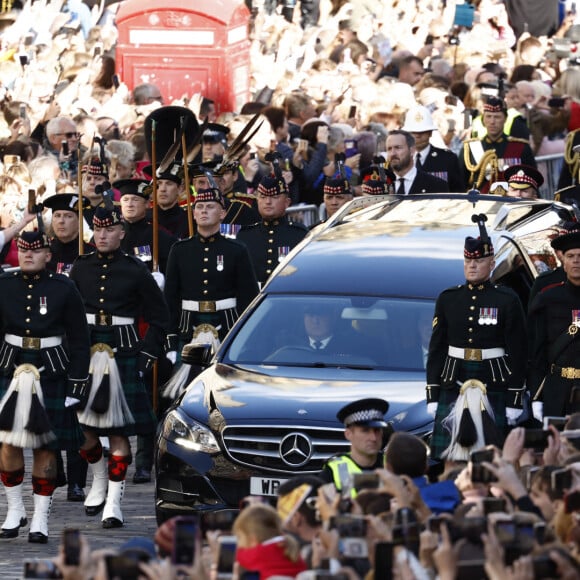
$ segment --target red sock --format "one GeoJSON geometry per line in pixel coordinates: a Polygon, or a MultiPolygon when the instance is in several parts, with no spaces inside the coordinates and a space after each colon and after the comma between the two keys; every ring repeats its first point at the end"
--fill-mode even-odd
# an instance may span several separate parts
{"type": "Polygon", "coordinates": [[[2,483],[5,487],[13,487],[19,485],[23,482],[24,474],[24,466],[23,468],[10,472],[6,471],[0,471],[0,479],[2,483]]]}
{"type": "Polygon", "coordinates": [[[33,475],[32,478],[32,483],[33,493],[37,495],[46,496],[52,496],[56,487],[56,479],[41,478],[33,475]]]}
{"type": "Polygon", "coordinates": [[[131,462],[131,455],[125,456],[114,455],[110,454],[108,460],[108,468],[109,480],[112,481],[119,482],[125,480],[128,467],[131,462]]]}
{"type": "Polygon", "coordinates": [[[90,464],[93,464],[99,461],[103,455],[103,449],[100,440],[96,446],[88,450],[82,449],[79,450],[79,454],[90,464]]]}

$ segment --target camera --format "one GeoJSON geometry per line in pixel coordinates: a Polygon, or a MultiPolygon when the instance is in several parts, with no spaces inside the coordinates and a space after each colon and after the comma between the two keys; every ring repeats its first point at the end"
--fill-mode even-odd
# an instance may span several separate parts
{"type": "Polygon", "coordinates": [[[25,560],[24,563],[22,579],[54,579],[63,578],[63,577],[58,568],[51,560],[25,560]]]}
{"type": "Polygon", "coordinates": [[[527,449],[532,449],[535,451],[543,451],[548,445],[548,437],[551,433],[547,430],[541,429],[525,429],[524,442],[523,446],[527,449]]]}
{"type": "Polygon", "coordinates": [[[340,515],[333,518],[334,527],[336,528],[341,539],[342,547],[342,556],[346,558],[368,558],[368,547],[366,539],[367,527],[367,521],[363,517],[359,517],[348,515],[340,515]]]}
{"type": "Polygon", "coordinates": [[[483,498],[483,511],[486,516],[491,513],[500,512],[506,512],[506,500],[502,498],[483,498]]]}
{"type": "Polygon", "coordinates": [[[365,489],[377,489],[379,486],[379,477],[377,473],[358,473],[354,474],[353,481],[353,487],[358,491],[365,489]]]}
{"type": "Polygon", "coordinates": [[[572,473],[569,468],[562,469],[556,470],[551,473],[551,485],[552,493],[555,499],[560,499],[564,497],[564,491],[572,487],[572,473]]]}
{"type": "Polygon", "coordinates": [[[565,513],[572,513],[580,510],[580,491],[573,491],[573,492],[566,493],[564,497],[565,513]]]}
{"type": "Polygon", "coordinates": [[[65,529],[63,532],[63,548],[65,565],[70,566],[78,566],[80,562],[80,533],[78,529],[65,529]]]}
{"type": "Polygon", "coordinates": [[[194,556],[199,533],[197,522],[196,518],[183,516],[176,519],[173,550],[172,555],[172,563],[176,565],[192,565],[194,561],[194,556]]]}
{"type": "Polygon", "coordinates": [[[568,420],[567,417],[545,416],[543,419],[545,429],[548,429],[549,426],[554,426],[559,432],[563,431],[568,420]]]}
{"type": "Polygon", "coordinates": [[[238,510],[219,510],[201,514],[201,529],[203,536],[209,530],[214,530],[227,531],[231,530],[234,522],[238,514],[238,510]]]}
{"type": "Polygon", "coordinates": [[[228,580],[232,577],[235,560],[235,555],[237,547],[237,541],[235,536],[220,536],[218,539],[218,551],[217,574],[217,580],[228,580]]]}
{"type": "Polygon", "coordinates": [[[133,558],[122,555],[107,555],[105,558],[105,564],[107,572],[107,579],[112,580],[122,579],[125,580],[138,580],[139,576],[142,574],[139,565],[139,561],[133,558]]]}
{"type": "Polygon", "coordinates": [[[471,467],[471,481],[474,483],[482,483],[487,484],[492,483],[497,481],[496,476],[488,469],[483,465],[479,463],[474,463],[471,467]]]}
{"type": "Polygon", "coordinates": [[[470,461],[474,464],[479,464],[485,462],[492,463],[494,459],[495,452],[493,447],[487,447],[482,449],[471,452],[470,457],[470,461]]]}

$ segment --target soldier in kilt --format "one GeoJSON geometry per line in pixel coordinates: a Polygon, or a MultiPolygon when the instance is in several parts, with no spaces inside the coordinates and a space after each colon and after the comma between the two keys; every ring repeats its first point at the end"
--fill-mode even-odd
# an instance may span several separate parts
{"type": "Polygon", "coordinates": [[[149,435],[154,432],[156,421],[143,379],[150,371],[156,358],[163,353],[163,344],[169,321],[168,310],[162,293],[146,265],[136,258],[123,253],[119,248],[125,233],[118,208],[97,207],[93,220],[95,252],[81,256],[74,262],[70,277],[77,285],[84,300],[91,337],[90,387],[85,408],[79,414],[79,420],[84,430],[86,441],[81,450],[93,473],[92,487],[85,501],[86,515],[95,515],[103,511],[102,524],[104,528],[115,528],[123,525],[121,502],[124,491],[127,468],[131,462],[131,452],[128,437],[135,435],[149,435]],[[99,436],[108,436],[110,443],[108,465],[103,456],[99,436]],[[137,323],[141,314],[149,326],[144,339],[139,338],[137,323]]]}
{"type": "Polygon", "coordinates": [[[525,331],[525,315],[518,296],[510,289],[493,284],[490,279],[495,264],[493,247],[485,229],[486,215],[473,216],[480,226],[480,238],[466,237],[464,251],[464,269],[466,283],[446,290],[437,298],[427,364],[427,410],[436,417],[431,444],[431,457],[453,460],[467,459],[471,451],[489,443],[501,444],[506,422],[513,424],[521,413],[521,400],[526,368],[527,341],[525,331]],[[470,434],[461,432],[461,426],[473,425],[470,434]]]}
{"type": "Polygon", "coordinates": [[[90,345],[83,302],[74,284],[67,277],[45,270],[51,258],[48,238],[41,232],[25,232],[18,241],[19,272],[4,274],[0,277],[0,317],[3,333],[0,351],[0,476],[7,498],[8,511],[0,532],[0,538],[14,538],[27,521],[22,495],[24,471],[23,448],[33,448],[32,484],[34,499],[34,512],[29,531],[28,542],[46,543],[48,539],[48,519],[54,490],[56,486],[56,454],[61,450],[77,452],[84,440],[77,420],[75,408],[84,397],[88,377],[90,345]]]}
{"type": "MultiPolygon", "coordinates": [[[[170,333],[168,337],[170,353],[176,350],[180,353],[184,345],[192,342],[213,344],[215,350],[240,315],[258,293],[258,286],[248,251],[242,243],[223,236],[220,232],[220,225],[226,213],[225,201],[218,188],[199,189],[194,202],[194,214],[197,232],[193,237],[177,242],[173,247],[169,256],[165,294],[171,317],[170,333]]],[[[182,364],[168,382],[164,390],[164,397],[173,401],[188,382],[190,373],[195,372],[190,365],[182,364]]]]}

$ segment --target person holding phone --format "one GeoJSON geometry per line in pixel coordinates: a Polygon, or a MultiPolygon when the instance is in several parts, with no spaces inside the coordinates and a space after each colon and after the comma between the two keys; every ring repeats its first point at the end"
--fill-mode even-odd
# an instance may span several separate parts
{"type": "Polygon", "coordinates": [[[514,422],[521,413],[521,398],[523,391],[527,359],[525,315],[519,297],[510,288],[494,285],[490,279],[495,265],[493,245],[485,227],[486,215],[480,214],[471,218],[479,226],[479,237],[466,236],[464,247],[464,264],[465,284],[453,287],[442,292],[436,302],[427,366],[427,409],[435,418],[435,426],[431,444],[431,458],[455,460],[468,458],[471,451],[490,443],[491,436],[498,444],[503,438],[503,430],[507,421],[514,422]],[[469,412],[479,425],[475,441],[469,445],[463,444],[465,433],[461,431],[463,404],[457,403],[460,397],[468,403],[473,402],[474,410],[469,404],[469,412]],[[488,416],[493,418],[495,428],[483,429],[482,404],[486,405],[488,416]],[[473,396],[475,391],[461,391],[463,383],[471,380],[474,389],[483,384],[485,392],[479,387],[480,398],[473,396]],[[448,415],[453,423],[452,433],[442,425],[448,415]],[[457,410],[459,416],[450,414],[457,410]]]}
{"type": "Polygon", "coordinates": [[[83,303],[76,287],[66,277],[46,270],[51,257],[48,238],[42,231],[23,232],[18,241],[19,272],[0,276],[0,316],[3,332],[1,349],[4,354],[0,368],[0,476],[6,494],[8,510],[0,532],[0,540],[18,537],[19,528],[27,524],[27,516],[22,497],[23,482],[25,470],[24,449],[32,449],[32,483],[34,511],[28,534],[29,543],[44,543],[48,541],[48,520],[56,481],[56,453],[62,450],[78,451],[82,441],[82,434],[76,417],[76,408],[84,400],[89,373],[90,342],[83,303]]]}
{"type": "Polygon", "coordinates": [[[542,414],[553,416],[564,416],[580,411],[580,342],[577,337],[580,326],[580,231],[575,230],[552,240],[551,244],[554,249],[561,252],[566,280],[552,287],[548,287],[536,296],[530,307],[529,324],[533,336],[528,383],[532,395],[536,418],[541,419],[542,414]]]}

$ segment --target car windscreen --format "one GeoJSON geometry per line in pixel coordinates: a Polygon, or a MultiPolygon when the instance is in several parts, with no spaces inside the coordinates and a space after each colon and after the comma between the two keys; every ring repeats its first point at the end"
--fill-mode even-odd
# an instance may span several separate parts
{"type": "Polygon", "coordinates": [[[369,369],[419,370],[425,368],[434,307],[433,301],[405,298],[351,296],[267,295],[246,320],[224,352],[222,362],[229,364],[255,364],[316,367],[341,367],[369,369]]]}

